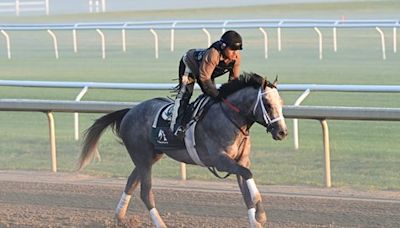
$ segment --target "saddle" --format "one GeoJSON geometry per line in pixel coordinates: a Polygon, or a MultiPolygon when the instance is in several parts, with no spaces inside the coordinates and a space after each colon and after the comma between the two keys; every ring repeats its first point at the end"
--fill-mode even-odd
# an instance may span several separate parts
{"type": "MultiPolygon", "coordinates": [[[[169,100],[169,102],[160,108],[154,120],[152,125],[151,136],[152,142],[156,150],[162,151],[169,150],[186,149],[185,141],[193,141],[192,137],[188,137],[188,135],[195,135],[193,134],[185,134],[185,139],[180,138],[176,137],[170,129],[170,124],[172,117],[173,108],[174,104],[169,100]]],[[[185,129],[189,129],[186,131],[194,131],[194,128],[190,128],[191,125],[193,125],[202,118],[208,109],[214,102],[210,102],[210,97],[204,95],[200,95],[195,101],[191,103],[185,112],[184,120],[187,124],[185,129]]]]}

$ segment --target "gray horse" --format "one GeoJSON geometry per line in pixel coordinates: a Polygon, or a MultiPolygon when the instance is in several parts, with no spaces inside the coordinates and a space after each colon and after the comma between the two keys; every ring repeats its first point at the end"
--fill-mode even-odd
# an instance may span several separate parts
{"type": "Polygon", "coordinates": [[[238,183],[248,210],[249,223],[251,227],[261,227],[265,224],[267,217],[261,203],[261,196],[255,184],[250,169],[250,145],[249,128],[256,122],[266,127],[267,131],[271,133],[274,140],[283,140],[287,135],[287,128],[282,113],[282,101],[276,88],[276,81],[271,83],[259,75],[252,73],[245,73],[240,76],[238,80],[234,80],[222,85],[219,90],[227,98],[220,102],[215,102],[197,123],[194,133],[196,143],[197,159],[190,155],[187,149],[160,151],[156,150],[151,139],[151,130],[154,119],[161,108],[171,101],[157,98],[145,101],[130,109],[119,110],[101,117],[87,130],[82,151],[79,160],[79,166],[80,170],[90,162],[96,154],[97,143],[104,130],[111,125],[126,147],[135,167],[129,177],[124,191],[116,208],[115,215],[119,221],[124,221],[131,196],[139,183],[141,188],[140,197],[149,211],[152,221],[156,227],[166,227],[156,208],[152,188],[152,165],[160,159],[164,153],[175,160],[189,164],[200,165],[220,171],[236,174],[238,183]]]}

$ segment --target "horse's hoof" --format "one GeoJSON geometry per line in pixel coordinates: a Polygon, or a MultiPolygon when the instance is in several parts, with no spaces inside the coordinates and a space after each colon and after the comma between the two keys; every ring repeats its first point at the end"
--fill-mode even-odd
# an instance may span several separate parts
{"type": "Polygon", "coordinates": [[[256,204],[256,212],[255,217],[258,222],[262,224],[265,224],[267,221],[267,217],[266,212],[265,212],[263,207],[261,206],[261,202],[260,202],[256,204]]]}
{"type": "Polygon", "coordinates": [[[261,224],[265,224],[267,221],[267,216],[265,212],[261,213],[256,213],[256,220],[261,224]]]}
{"type": "Polygon", "coordinates": [[[263,228],[264,227],[261,223],[257,222],[253,222],[255,223],[251,223],[250,226],[252,228],[263,228]]]}
{"type": "Polygon", "coordinates": [[[114,219],[115,217],[115,219],[118,224],[122,224],[126,223],[126,219],[125,216],[119,215],[120,214],[115,214],[114,219]]]}
{"type": "Polygon", "coordinates": [[[125,218],[118,218],[116,214],[115,217],[116,218],[114,218],[116,226],[119,227],[129,227],[125,218]]]}

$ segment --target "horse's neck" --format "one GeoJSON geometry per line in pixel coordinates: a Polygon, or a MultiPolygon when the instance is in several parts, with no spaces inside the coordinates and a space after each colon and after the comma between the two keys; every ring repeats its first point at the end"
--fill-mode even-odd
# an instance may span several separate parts
{"type": "Polygon", "coordinates": [[[256,102],[257,96],[258,91],[252,87],[246,87],[236,92],[227,98],[231,103],[235,104],[241,111],[243,113],[251,112],[251,110],[256,102]]]}
{"type": "Polygon", "coordinates": [[[257,92],[254,88],[250,87],[249,88],[245,88],[238,91],[233,94],[227,98],[228,102],[224,108],[226,114],[229,119],[240,127],[249,127],[254,123],[250,119],[251,112],[257,98],[257,92]]]}

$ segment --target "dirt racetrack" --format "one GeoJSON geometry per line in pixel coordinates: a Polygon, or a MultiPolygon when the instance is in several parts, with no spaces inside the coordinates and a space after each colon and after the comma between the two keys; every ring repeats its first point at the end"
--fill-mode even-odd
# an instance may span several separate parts
{"type": "MultiPolygon", "coordinates": [[[[0,227],[118,227],[113,217],[114,210],[125,184],[125,179],[103,178],[71,173],[61,173],[18,171],[0,171],[0,227]]],[[[264,204],[268,214],[268,220],[267,227],[400,227],[400,192],[360,192],[348,189],[330,189],[303,187],[281,186],[258,186],[263,196],[264,204]]],[[[210,182],[167,180],[156,179],[153,184],[157,207],[168,227],[248,227],[247,212],[236,184],[228,181],[220,181],[210,182]]],[[[132,199],[125,227],[151,227],[150,218],[137,193],[132,199]]]]}

